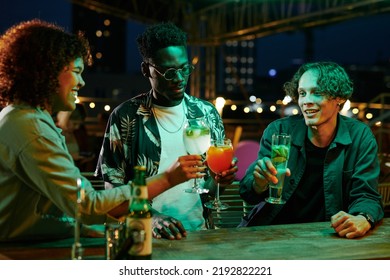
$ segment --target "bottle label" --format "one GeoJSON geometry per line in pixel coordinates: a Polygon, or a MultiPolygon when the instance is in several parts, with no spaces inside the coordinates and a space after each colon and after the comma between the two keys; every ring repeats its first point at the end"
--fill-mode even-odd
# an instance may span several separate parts
{"type": "Polygon", "coordinates": [[[148,256],[152,254],[152,218],[138,218],[128,217],[127,220],[127,230],[128,230],[127,234],[132,236],[134,242],[129,251],[129,255],[134,256],[148,256]]]}
{"type": "Polygon", "coordinates": [[[133,195],[132,193],[133,198],[144,199],[148,200],[148,190],[146,186],[141,186],[133,185],[133,195]]]}

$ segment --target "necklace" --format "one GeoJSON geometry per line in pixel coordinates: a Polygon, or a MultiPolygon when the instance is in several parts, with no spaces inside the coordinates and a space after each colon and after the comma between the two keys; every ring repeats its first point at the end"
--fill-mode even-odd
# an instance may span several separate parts
{"type": "Polygon", "coordinates": [[[180,125],[176,130],[176,128],[172,131],[167,129],[167,128],[163,126],[156,113],[155,110],[154,106],[152,106],[152,110],[154,115],[157,122],[160,126],[162,128],[168,133],[173,134],[179,132],[182,128],[184,124],[186,117],[184,106],[184,101],[182,101],[183,117],[183,118],[180,125]]]}

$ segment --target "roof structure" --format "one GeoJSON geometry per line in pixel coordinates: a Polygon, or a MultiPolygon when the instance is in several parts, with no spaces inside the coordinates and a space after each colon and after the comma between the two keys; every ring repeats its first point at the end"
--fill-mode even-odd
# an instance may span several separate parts
{"type": "Polygon", "coordinates": [[[99,12],[104,13],[124,19],[130,19],[148,24],[164,21],[172,21],[189,33],[190,44],[203,46],[210,45],[219,45],[231,40],[249,40],[278,33],[331,24],[359,17],[390,12],[390,1],[385,0],[252,0],[70,0],[74,3],[99,12]]]}

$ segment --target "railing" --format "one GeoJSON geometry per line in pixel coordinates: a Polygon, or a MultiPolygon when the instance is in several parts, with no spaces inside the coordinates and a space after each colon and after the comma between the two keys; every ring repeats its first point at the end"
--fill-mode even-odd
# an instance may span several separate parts
{"type": "Polygon", "coordinates": [[[212,211],[212,219],[214,228],[228,228],[237,227],[243,217],[249,213],[254,206],[248,204],[243,201],[239,194],[239,182],[235,180],[231,185],[227,185],[220,196],[221,201],[225,202],[229,205],[229,209],[218,211],[219,210],[212,211]]]}
{"type": "Polygon", "coordinates": [[[388,121],[390,117],[390,93],[383,93],[370,100],[366,105],[366,106],[362,112],[365,112],[369,110],[375,110],[380,112],[377,117],[371,120],[368,124],[372,129],[377,140],[378,146],[378,152],[381,160],[383,160],[383,157],[390,154],[390,127],[388,121]]]}
{"type": "Polygon", "coordinates": [[[378,192],[382,195],[382,199],[383,205],[385,208],[390,206],[390,182],[386,182],[384,183],[380,183],[378,187],[378,192]]]}

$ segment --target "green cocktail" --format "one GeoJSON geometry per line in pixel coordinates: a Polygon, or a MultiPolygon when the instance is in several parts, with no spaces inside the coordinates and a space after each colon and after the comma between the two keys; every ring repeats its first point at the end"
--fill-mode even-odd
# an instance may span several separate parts
{"type": "Polygon", "coordinates": [[[273,204],[283,204],[286,202],[282,198],[282,193],[287,166],[289,156],[290,152],[290,143],[291,139],[290,135],[284,134],[278,135],[272,135],[272,143],[271,160],[277,172],[276,176],[278,180],[277,184],[269,183],[269,196],[266,201],[273,204]]]}

